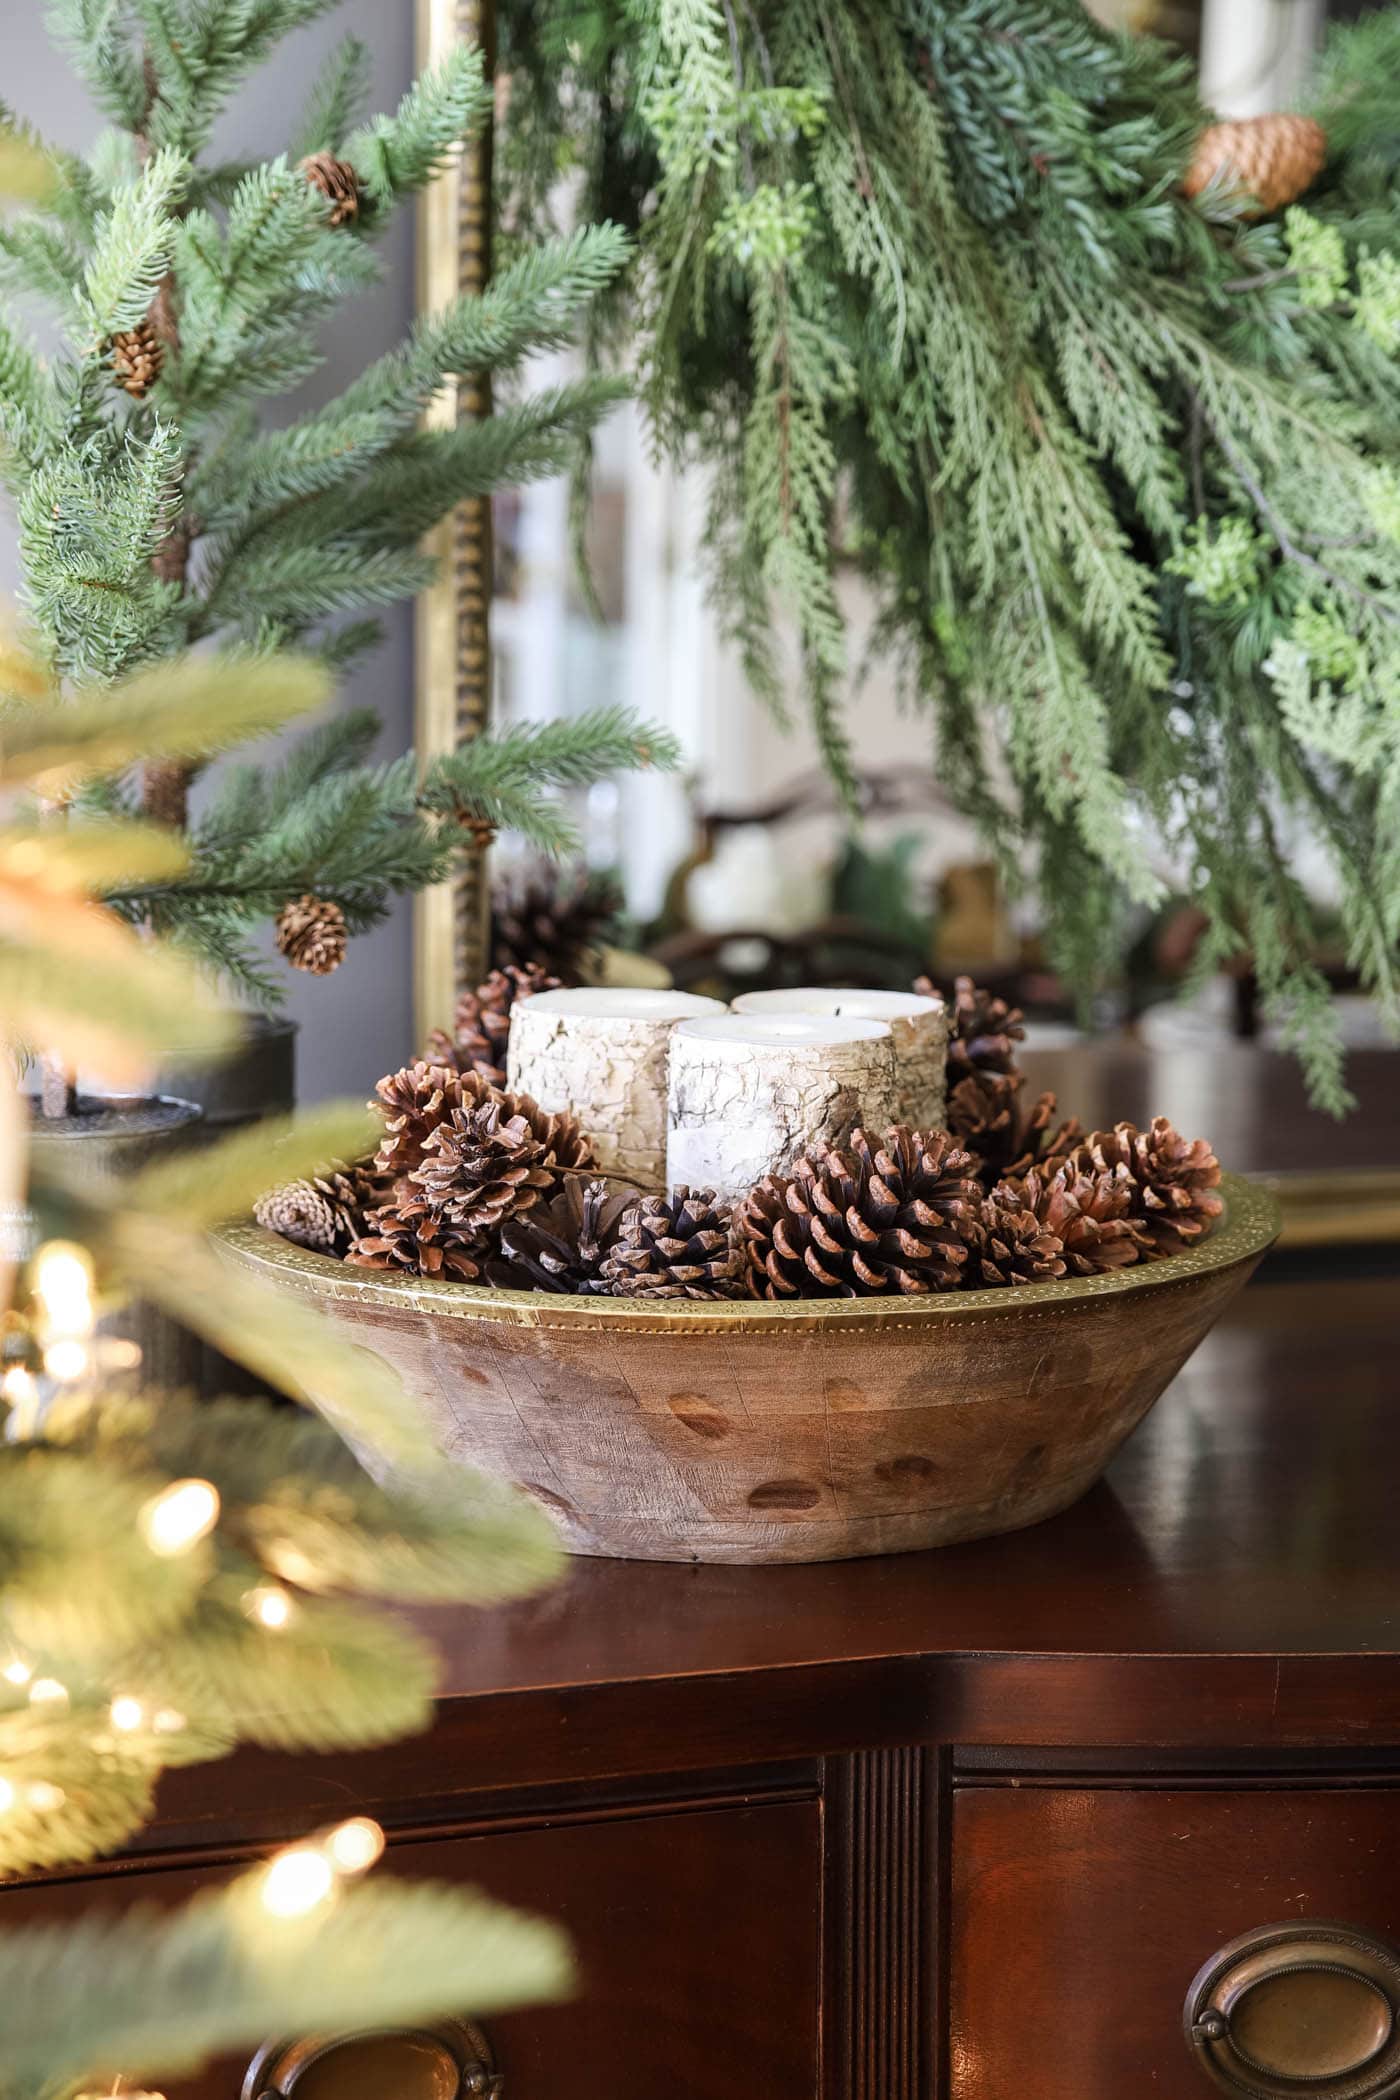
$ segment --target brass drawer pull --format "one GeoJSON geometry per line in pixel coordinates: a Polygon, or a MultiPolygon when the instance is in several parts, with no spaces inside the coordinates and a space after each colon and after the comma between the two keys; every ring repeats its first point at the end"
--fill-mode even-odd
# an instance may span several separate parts
{"type": "Polygon", "coordinates": [[[504,2100],[504,2090],[491,2047],[481,2029],[470,2022],[453,2020],[422,2029],[372,2032],[340,2037],[308,2037],[296,2042],[266,2044],[253,2059],[243,2083],[241,2100],[504,2100]]]}
{"type": "Polygon", "coordinates": [[[1186,2036],[1203,2070],[1228,2092],[1254,2100],[1394,2100],[1400,2095],[1400,1952],[1381,1939],[1342,1925],[1300,1921],[1257,1929],[1224,1947],[1199,1972],[1186,1996],[1186,2036]]]}

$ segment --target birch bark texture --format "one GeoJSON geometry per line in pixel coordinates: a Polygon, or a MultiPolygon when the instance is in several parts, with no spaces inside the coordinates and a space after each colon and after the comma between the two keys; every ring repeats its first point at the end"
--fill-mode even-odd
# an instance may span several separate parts
{"type": "Polygon", "coordinates": [[[887,1024],[856,1018],[733,1014],[681,1023],[671,1041],[667,1173],[671,1186],[712,1189],[720,1201],[735,1203],[768,1174],[788,1174],[800,1155],[821,1143],[840,1145],[861,1124],[883,1131],[894,1117],[896,1086],[893,1040],[887,1024]]]}
{"type": "Polygon", "coordinates": [[[691,994],[646,989],[588,987],[545,992],[515,1003],[512,1009],[507,1065],[509,1089],[529,1094],[549,1113],[571,1111],[592,1140],[599,1166],[655,1192],[666,1185],[669,1040],[677,1023],[726,1013],[721,1002],[691,994]]]}
{"type": "Polygon", "coordinates": [[[946,1063],[950,1021],[943,1001],[935,996],[889,991],[810,987],[747,993],[734,1000],[731,1011],[752,1016],[797,1015],[856,1018],[885,1023],[891,1031],[896,1077],[894,1120],[919,1131],[946,1128],[946,1063]]]}

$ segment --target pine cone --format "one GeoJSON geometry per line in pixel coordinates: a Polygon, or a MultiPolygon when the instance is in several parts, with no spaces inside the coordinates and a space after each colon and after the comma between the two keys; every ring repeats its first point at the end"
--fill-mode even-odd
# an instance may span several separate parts
{"type": "Polygon", "coordinates": [[[586,870],[565,877],[546,864],[493,896],[492,960],[496,969],[535,967],[565,986],[579,983],[588,961],[612,933],[622,909],[622,896],[613,883],[586,870]]]}
{"type": "Polygon", "coordinates": [[[1006,1287],[1051,1280],[1064,1275],[1066,1268],[1063,1243],[1055,1233],[1046,1227],[1016,1189],[1003,1184],[981,1206],[979,1221],[982,1229],[975,1252],[975,1272],[966,1281],[992,1287],[1006,1287]]]}
{"type": "Polygon", "coordinates": [[[462,1105],[461,1075],[444,1066],[421,1059],[378,1081],[376,1105],[385,1117],[385,1130],[374,1161],[376,1170],[389,1179],[406,1175],[421,1163],[426,1142],[454,1106],[462,1105]]]}
{"type": "Polygon", "coordinates": [[[481,1274],[481,1251],[472,1234],[431,1211],[424,1198],[398,1193],[393,1200],[369,1214],[364,1232],[352,1245],[345,1259],[353,1265],[380,1270],[398,1270],[409,1274],[468,1283],[475,1282],[481,1274]]]}
{"type": "Polygon", "coordinates": [[[1053,1092],[1044,1092],[1028,1105],[1021,1100],[1025,1082],[1023,1073],[976,1069],[952,1088],[947,1111],[949,1127],[962,1145],[977,1157],[983,1182],[989,1189],[999,1181],[1020,1178],[1037,1166],[1047,1169],[1068,1156],[1084,1134],[1076,1118],[1054,1126],[1058,1106],[1053,1092]]]}
{"type": "Polygon", "coordinates": [[[275,939],[278,950],[295,969],[319,976],[332,974],[344,960],[347,944],[347,926],[344,912],[336,902],[307,893],[283,907],[276,921],[275,939]]]}
{"type": "Polygon", "coordinates": [[[682,1184],[670,1195],[650,1195],[632,1202],[624,1217],[617,1244],[601,1268],[604,1285],[612,1295],[656,1299],[730,1299],[749,1295],[741,1252],[734,1237],[729,1207],[716,1204],[713,1190],[692,1190],[682,1184]]]}
{"type": "Polygon", "coordinates": [[[332,228],[354,223],[359,216],[362,193],[358,177],[352,165],[327,152],[321,152],[302,158],[298,167],[309,183],[332,202],[329,223],[332,228]]]}
{"type": "MultiPolygon", "coordinates": [[[[946,1080],[950,1092],[962,1080],[978,1071],[1010,1074],[1016,1070],[1016,1044],[1026,1037],[1022,1012],[979,987],[966,974],[955,978],[953,998],[948,1004],[950,1034],[946,1080]]],[[[930,978],[921,976],[913,987],[921,996],[941,996],[930,978]]]]}
{"type": "Polygon", "coordinates": [[[110,340],[110,359],[116,384],[135,399],[144,399],[160,376],[164,361],[164,346],[150,320],[143,317],[133,328],[115,333],[110,340]]]}
{"type": "Polygon", "coordinates": [[[1214,123],[1202,133],[1181,186],[1188,199],[1196,196],[1218,179],[1226,193],[1245,191],[1258,205],[1242,215],[1254,219],[1279,210],[1303,196],[1320,173],[1327,159],[1327,136],[1315,119],[1294,115],[1274,114],[1214,123]]]}
{"type": "Polygon", "coordinates": [[[1072,1173],[1107,1175],[1122,1169],[1132,1183],[1131,1213],[1146,1235],[1145,1258],[1163,1258],[1180,1253],[1211,1233],[1224,1207],[1217,1193],[1221,1168],[1207,1140],[1184,1140],[1165,1118],[1158,1117],[1145,1132],[1126,1122],[1109,1131],[1095,1132],[1074,1151],[1066,1165],[1072,1173]]]}
{"type": "Polygon", "coordinates": [[[412,1207],[421,1199],[430,1211],[481,1242],[508,1218],[534,1207],[556,1190],[562,1175],[595,1167],[591,1146],[573,1116],[545,1113],[531,1097],[496,1090],[476,1074],[464,1074],[457,1080],[457,1097],[422,1143],[420,1162],[408,1172],[412,1207]]]}
{"type": "Polygon", "coordinates": [[[1022,1201],[1062,1244],[1069,1272],[1076,1275],[1102,1273],[1131,1265],[1148,1256],[1152,1245],[1145,1230],[1132,1216],[1134,1182],[1123,1167],[1083,1174],[1067,1163],[1051,1174],[1033,1171],[1015,1185],[1000,1184],[994,1192],[994,1201],[1022,1201]]]}
{"type": "Polygon", "coordinates": [[[541,1290],[557,1294],[600,1295],[608,1290],[599,1272],[616,1242],[623,1217],[635,1200],[631,1190],[612,1190],[604,1179],[588,1181],[571,1174],[553,1199],[506,1221],[500,1236],[500,1257],[486,1264],[486,1281],[500,1288],[541,1290]]]}
{"type": "Polygon", "coordinates": [[[385,1198],[385,1184],[368,1163],[333,1162],[323,1174],[285,1184],[262,1195],[253,1206],[257,1224],[299,1246],[343,1258],[354,1241],[366,1230],[367,1213],[385,1198]]]}
{"type": "Polygon", "coordinates": [[[558,988],[558,981],[534,965],[524,969],[513,965],[493,971],[475,991],[462,994],[456,1005],[452,1034],[436,1029],[429,1038],[426,1056],[433,1062],[463,1072],[474,1072],[494,1086],[504,1088],[511,1012],[515,1000],[558,988]]]}
{"type": "Polygon", "coordinates": [[[748,1195],[736,1214],[736,1227],[748,1261],[754,1294],[772,1299],[800,1296],[854,1296],[900,1292],[915,1294],[960,1287],[969,1261],[969,1243],[979,1236],[982,1192],[973,1177],[976,1161],[945,1131],[918,1133],[896,1126],[875,1143],[864,1131],[854,1131],[848,1149],[825,1151],[799,1161],[792,1177],[769,1177],[748,1195]]]}

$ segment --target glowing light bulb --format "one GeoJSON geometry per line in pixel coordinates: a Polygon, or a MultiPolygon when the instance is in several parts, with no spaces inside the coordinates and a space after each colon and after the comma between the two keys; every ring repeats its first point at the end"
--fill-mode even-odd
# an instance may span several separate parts
{"type": "Polygon", "coordinates": [[[288,1592],[276,1584],[264,1584],[256,1587],[245,1594],[243,1604],[247,1616],[258,1624],[270,1630],[281,1630],[290,1623],[295,1614],[295,1605],[288,1592]]]}
{"type": "Polygon", "coordinates": [[[0,1392],[12,1411],[6,1427],[6,1438],[11,1441],[27,1440],[35,1435],[39,1422],[42,1398],[38,1384],[24,1365],[12,1365],[0,1379],[0,1392]]]}
{"type": "Polygon", "coordinates": [[[63,1807],[67,1799],[66,1793],[62,1788],[48,1782],[38,1781],[28,1785],[25,1790],[25,1802],[28,1807],[39,1813],[52,1813],[63,1807]]]}
{"type": "Polygon", "coordinates": [[[262,1878],[261,1899],[264,1908],[275,1916],[288,1919],[306,1915],[328,1899],[334,1890],[335,1876],[331,1861],[323,1851],[309,1846],[299,1846],[282,1852],[269,1863],[262,1878]]]}
{"type": "Polygon", "coordinates": [[[188,1725],[185,1715],[172,1708],[162,1708],[157,1711],[153,1718],[152,1727],[157,1734],[171,1734],[183,1731],[188,1725]]]}
{"type": "Polygon", "coordinates": [[[331,1831],[325,1841],[325,1849],[335,1870],[341,1875],[352,1876],[364,1873],[376,1863],[385,1850],[385,1838],[381,1827],[370,1818],[358,1817],[341,1824],[331,1831]]]}
{"type": "Polygon", "coordinates": [[[56,1679],[46,1677],[37,1679],[32,1683],[29,1693],[30,1704],[43,1705],[66,1706],[70,1700],[67,1688],[56,1679]]]}
{"type": "Polygon", "coordinates": [[[32,1667],[20,1657],[13,1657],[0,1670],[0,1674],[6,1682],[17,1687],[23,1687],[31,1682],[33,1674],[32,1667]]]}
{"type": "Polygon", "coordinates": [[[50,1377],[62,1384],[72,1384],[86,1376],[91,1364],[91,1354],[84,1342],[75,1338],[63,1338],[48,1344],[43,1351],[43,1366],[50,1377]]]}
{"type": "Polygon", "coordinates": [[[130,1695],[122,1695],[113,1700],[109,1710],[109,1717],[113,1726],[121,1732],[130,1733],[139,1730],[145,1723],[145,1711],[140,1701],[130,1695]]]}
{"type": "Polygon", "coordinates": [[[174,1482],[149,1502],[142,1513],[141,1522],[146,1541],[152,1551],[163,1557],[173,1557],[191,1549],[214,1528],[220,1512],[220,1496],[212,1483],[204,1479],[190,1478],[174,1482]]]}
{"type": "Polygon", "coordinates": [[[12,1783],[0,1776],[0,1814],[6,1813],[14,1806],[16,1799],[16,1791],[12,1783]]]}
{"type": "Polygon", "coordinates": [[[35,1260],[34,1294],[39,1301],[44,1339],[49,1342],[65,1338],[82,1338],[92,1334],[95,1323],[92,1301],[93,1266],[85,1250],[73,1243],[57,1240],[43,1244],[35,1260]]]}

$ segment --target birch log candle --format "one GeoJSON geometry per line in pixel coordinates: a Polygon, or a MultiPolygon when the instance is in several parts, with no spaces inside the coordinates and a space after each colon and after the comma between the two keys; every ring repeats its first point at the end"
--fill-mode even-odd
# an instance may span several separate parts
{"type": "Polygon", "coordinates": [[[507,1066],[509,1088],[530,1095],[551,1114],[569,1109],[592,1139],[600,1166],[655,1190],[665,1186],[669,1040],[676,1023],[702,1016],[723,1016],[721,1001],[669,990],[588,987],[545,992],[516,1002],[512,1007],[507,1066]]]}
{"type": "Polygon", "coordinates": [[[887,1024],[855,1017],[728,1013],[720,1017],[682,1022],[671,1039],[667,1173],[670,1184],[713,1189],[722,1201],[735,1202],[768,1173],[787,1173],[801,1153],[820,1143],[841,1144],[859,1124],[883,1130],[892,1118],[895,1100],[894,1042],[887,1024]]]}
{"type": "Polygon", "coordinates": [[[944,1128],[946,1105],[946,1065],[949,1025],[947,1010],[941,998],[882,990],[850,990],[814,987],[748,993],[734,1000],[732,1011],[750,1015],[792,1015],[852,1017],[886,1023],[892,1034],[895,1064],[896,1120],[919,1130],[944,1128]]]}

